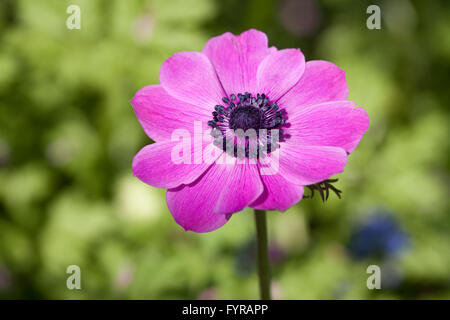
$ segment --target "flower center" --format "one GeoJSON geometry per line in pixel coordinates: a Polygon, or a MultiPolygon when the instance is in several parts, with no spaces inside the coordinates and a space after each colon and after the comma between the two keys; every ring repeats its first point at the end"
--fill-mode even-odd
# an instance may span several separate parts
{"type": "Polygon", "coordinates": [[[234,130],[241,129],[245,131],[249,129],[253,129],[257,130],[260,129],[261,120],[262,116],[260,109],[252,106],[242,106],[238,107],[231,111],[230,115],[229,124],[229,128],[234,130]]]}
{"type": "Polygon", "coordinates": [[[254,96],[247,92],[244,94],[231,94],[230,97],[223,97],[222,100],[224,104],[216,105],[213,113],[213,120],[208,121],[208,125],[212,127],[211,135],[215,138],[215,144],[234,156],[238,156],[239,149],[243,147],[243,152],[247,157],[260,156],[262,152],[266,151],[268,153],[274,150],[278,147],[278,141],[283,133],[280,128],[285,122],[285,115],[280,111],[276,102],[272,103],[268,97],[264,94],[258,94],[254,96]],[[238,138],[241,137],[243,132],[245,136],[244,145],[239,147],[238,138]],[[256,151],[252,152],[252,147],[256,147],[256,151]],[[267,150],[262,150],[265,146],[267,150]]]}

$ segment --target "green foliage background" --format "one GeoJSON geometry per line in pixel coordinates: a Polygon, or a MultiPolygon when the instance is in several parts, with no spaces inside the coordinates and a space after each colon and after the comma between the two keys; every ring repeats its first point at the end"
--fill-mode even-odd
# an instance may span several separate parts
{"type": "Polygon", "coordinates": [[[449,134],[450,6],[449,1],[300,1],[250,0],[0,0],[0,298],[84,299],[89,298],[136,298],[140,299],[201,298],[247,299],[258,298],[257,281],[250,254],[239,255],[255,234],[251,210],[236,214],[226,226],[212,233],[201,235],[183,231],[173,220],[167,209],[164,191],[144,185],[131,174],[131,159],[139,149],[150,142],[137,122],[129,101],[137,90],[146,85],[158,82],[158,72],[163,61],[177,51],[200,50],[209,37],[228,31],[239,33],[249,28],[256,28],[268,33],[271,46],[301,48],[308,60],[321,59],[332,61],[345,70],[350,89],[350,99],[367,110],[371,124],[358,149],[351,155],[345,172],[339,176],[344,199],[333,197],[325,205],[318,199],[306,199],[284,213],[269,213],[270,244],[283,252],[284,258],[273,264],[274,297],[290,299],[352,299],[450,298],[449,134]],[[395,288],[369,291],[366,286],[366,267],[379,260],[354,261],[346,248],[352,228],[378,207],[391,211],[412,241],[403,255],[392,262],[402,277],[395,288]],[[82,273],[82,290],[68,290],[66,268],[71,264],[80,265],[82,273]],[[381,5],[382,30],[368,30],[366,9],[369,4],[381,5]],[[81,30],[68,30],[66,9],[71,3],[81,6],[81,30]]]}

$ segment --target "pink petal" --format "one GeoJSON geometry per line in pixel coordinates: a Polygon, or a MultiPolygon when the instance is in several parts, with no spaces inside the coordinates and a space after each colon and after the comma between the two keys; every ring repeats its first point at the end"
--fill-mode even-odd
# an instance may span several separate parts
{"type": "Polygon", "coordinates": [[[185,229],[185,231],[191,231],[199,233],[211,232],[221,227],[229,220],[232,215],[230,214],[217,214],[213,212],[213,207],[215,204],[211,198],[207,197],[203,190],[205,186],[201,184],[192,187],[186,186],[167,190],[166,199],[168,207],[176,223],[185,229]]]}
{"type": "Polygon", "coordinates": [[[296,85],[279,100],[279,104],[281,108],[285,108],[289,116],[293,116],[297,112],[306,106],[334,100],[346,100],[348,93],[348,89],[345,77],[345,72],[330,62],[317,60],[319,61],[310,61],[306,63],[305,70],[301,78],[296,85]]]}
{"type": "Polygon", "coordinates": [[[222,180],[223,184],[221,193],[214,211],[217,213],[232,213],[237,212],[243,209],[258,198],[264,189],[263,185],[260,178],[258,167],[256,164],[236,164],[232,166],[228,166],[228,179],[226,182],[222,180]]]}
{"type": "Polygon", "coordinates": [[[347,154],[344,149],[336,147],[320,146],[307,146],[297,145],[287,142],[282,142],[279,149],[269,155],[266,159],[267,163],[264,167],[272,167],[271,172],[279,174],[292,183],[299,185],[308,185],[320,182],[330,177],[335,174],[342,172],[345,166],[347,159],[347,154]]]}
{"type": "Polygon", "coordinates": [[[191,230],[195,232],[207,232],[212,231],[222,226],[228,220],[232,213],[241,210],[257,198],[262,191],[263,186],[257,172],[245,165],[236,164],[213,164],[201,177],[191,184],[167,190],[167,201],[169,209],[173,216],[176,222],[186,230],[191,230]],[[241,189],[244,187],[248,187],[248,189],[241,189]]]}
{"type": "Polygon", "coordinates": [[[348,101],[334,101],[303,108],[287,121],[292,125],[285,130],[290,143],[302,145],[317,146],[331,146],[340,147],[344,149],[349,153],[355,149],[369,125],[368,115],[363,108],[354,108],[355,103],[348,101]]]}
{"type": "Polygon", "coordinates": [[[207,122],[211,119],[211,110],[208,108],[204,108],[187,103],[176,99],[171,96],[159,85],[150,85],[139,90],[131,101],[132,106],[141,125],[148,136],[155,141],[170,140],[172,132],[177,129],[185,129],[192,133],[194,129],[194,121],[202,121],[204,130],[208,130],[207,122]]]}
{"type": "Polygon", "coordinates": [[[262,32],[252,29],[236,36],[228,32],[220,36],[212,38],[205,45],[203,52],[211,61],[225,90],[229,95],[234,94],[247,92],[256,93],[257,86],[256,77],[257,70],[260,63],[269,53],[267,36],[262,32]]]}
{"type": "Polygon", "coordinates": [[[278,51],[274,51],[263,60],[259,66],[257,71],[258,91],[260,93],[265,93],[271,101],[277,101],[282,96],[298,82],[304,71],[305,67],[305,60],[301,51],[297,49],[285,49],[278,51]]]}
{"type": "Polygon", "coordinates": [[[175,98],[203,108],[209,108],[213,110],[215,105],[220,104],[225,94],[218,79],[214,68],[208,58],[203,54],[199,52],[181,52],[174,55],[165,61],[161,67],[159,76],[160,82],[166,91],[175,98]]]}
{"type": "MultiPolygon", "coordinates": [[[[188,184],[196,180],[211,164],[211,162],[202,161],[202,159],[196,160],[195,149],[193,141],[191,141],[191,148],[188,147],[190,163],[176,163],[173,159],[172,152],[176,146],[182,141],[163,141],[152,144],[146,146],[140,150],[133,160],[132,167],[134,175],[142,181],[152,186],[162,188],[174,188],[182,184],[188,184]]],[[[206,148],[206,142],[201,147],[206,148]]]]}
{"type": "Polygon", "coordinates": [[[277,210],[284,211],[297,203],[302,199],[304,191],[303,186],[297,185],[290,182],[285,179],[279,174],[272,175],[260,175],[264,185],[264,191],[257,200],[250,205],[252,208],[260,210],[277,210]]]}

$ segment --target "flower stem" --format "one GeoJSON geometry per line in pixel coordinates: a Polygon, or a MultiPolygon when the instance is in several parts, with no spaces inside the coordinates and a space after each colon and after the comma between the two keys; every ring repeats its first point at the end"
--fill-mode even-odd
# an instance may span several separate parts
{"type": "Polygon", "coordinates": [[[261,300],[271,300],[270,287],[270,268],[268,256],[267,224],[266,219],[266,212],[263,210],[255,210],[256,235],[257,239],[257,259],[259,282],[260,290],[260,294],[261,300]]]}

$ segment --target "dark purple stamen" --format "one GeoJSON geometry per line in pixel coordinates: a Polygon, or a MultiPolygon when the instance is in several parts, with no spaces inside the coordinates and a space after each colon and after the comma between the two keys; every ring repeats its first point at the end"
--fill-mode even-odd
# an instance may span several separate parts
{"type": "MultiPolygon", "coordinates": [[[[216,105],[212,114],[214,119],[207,123],[212,127],[211,135],[216,138],[214,144],[221,147],[226,151],[236,157],[240,147],[236,144],[235,137],[232,133],[239,130],[246,132],[250,129],[254,129],[257,135],[255,143],[260,147],[260,142],[265,143],[268,148],[267,153],[277,148],[278,143],[274,139],[270,130],[275,129],[279,129],[279,139],[284,132],[279,128],[285,123],[285,118],[276,102],[271,103],[268,97],[264,94],[257,94],[256,97],[247,92],[243,93],[231,94],[229,98],[224,96],[222,100],[225,105],[216,105]],[[267,129],[267,137],[260,137],[260,129],[267,129]],[[230,146],[224,142],[230,143],[231,140],[231,150],[225,149],[230,146]]],[[[250,138],[246,137],[245,156],[250,157],[252,156],[249,150],[250,138]]],[[[256,158],[260,156],[259,148],[256,155],[256,158]]]]}
{"type": "Polygon", "coordinates": [[[234,108],[231,112],[229,122],[229,128],[235,130],[241,129],[245,131],[249,129],[253,129],[258,130],[260,129],[262,119],[262,115],[261,110],[257,108],[252,106],[240,106],[242,107],[234,108]]]}

